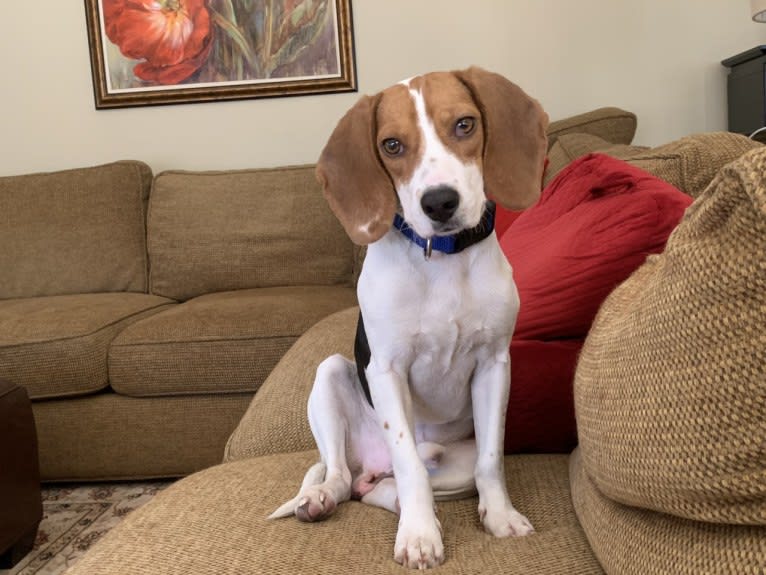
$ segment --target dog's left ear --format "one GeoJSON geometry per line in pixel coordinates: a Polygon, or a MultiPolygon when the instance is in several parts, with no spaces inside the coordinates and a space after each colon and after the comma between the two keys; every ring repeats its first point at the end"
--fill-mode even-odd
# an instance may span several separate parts
{"type": "Polygon", "coordinates": [[[547,147],[546,131],[548,124],[548,117],[538,102],[529,96],[520,88],[502,76],[476,67],[454,73],[467,86],[482,114],[485,137],[483,167],[485,194],[510,210],[524,209],[536,202],[540,193],[547,147]]]}

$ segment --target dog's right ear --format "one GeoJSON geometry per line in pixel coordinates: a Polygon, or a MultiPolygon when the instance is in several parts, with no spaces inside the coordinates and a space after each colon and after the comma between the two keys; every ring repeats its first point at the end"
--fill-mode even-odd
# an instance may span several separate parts
{"type": "Polygon", "coordinates": [[[339,122],[322,152],[316,168],[316,175],[323,188],[325,196],[331,208],[353,242],[359,245],[365,245],[377,241],[391,228],[396,209],[396,194],[391,180],[381,163],[377,152],[375,115],[380,98],[379,94],[375,96],[364,96],[345,115],[339,122]]]}

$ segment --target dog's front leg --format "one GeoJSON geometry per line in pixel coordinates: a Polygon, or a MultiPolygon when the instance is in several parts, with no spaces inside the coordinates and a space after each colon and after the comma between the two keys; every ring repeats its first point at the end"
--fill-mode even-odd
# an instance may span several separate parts
{"type": "Polygon", "coordinates": [[[442,563],[444,556],[440,525],[435,513],[433,498],[427,471],[416,451],[411,397],[406,378],[391,371],[376,370],[372,361],[366,372],[374,405],[390,454],[399,499],[400,515],[394,553],[395,560],[404,566],[420,569],[434,567],[442,563]]]}
{"type": "Polygon", "coordinates": [[[484,359],[477,367],[472,384],[472,397],[475,433],[477,446],[477,461],[475,469],[476,488],[479,494],[479,516],[486,530],[497,537],[528,535],[534,531],[530,521],[513,507],[507,492],[504,469],[504,443],[505,419],[510,387],[510,358],[507,345],[505,351],[484,359]]]}

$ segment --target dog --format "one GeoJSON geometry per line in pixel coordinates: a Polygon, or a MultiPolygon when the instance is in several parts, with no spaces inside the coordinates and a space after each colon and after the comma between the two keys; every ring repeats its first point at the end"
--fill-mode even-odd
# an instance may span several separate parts
{"type": "Polygon", "coordinates": [[[360,312],[355,344],[355,363],[337,354],[320,363],[307,406],[310,425],[322,459],[308,470],[297,496],[277,509],[270,518],[294,515],[303,522],[328,518],[340,503],[353,498],[400,514],[394,550],[394,561],[411,568],[431,568],[445,560],[440,523],[435,513],[434,500],[479,494],[478,513],[485,530],[498,537],[532,534],[532,524],[513,507],[506,488],[503,461],[504,422],[510,387],[509,345],[520,303],[511,272],[493,230],[494,201],[510,209],[524,209],[539,197],[545,156],[548,118],[539,103],[502,76],[474,67],[461,71],[432,73],[410,78],[375,95],[362,97],[340,120],[320,156],[316,172],[330,206],[353,242],[368,246],[357,289],[360,312]]]}

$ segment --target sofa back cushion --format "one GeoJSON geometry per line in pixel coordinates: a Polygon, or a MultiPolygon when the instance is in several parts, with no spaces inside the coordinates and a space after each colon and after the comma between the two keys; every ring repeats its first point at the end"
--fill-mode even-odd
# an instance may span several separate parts
{"type": "Polygon", "coordinates": [[[319,185],[315,179],[313,166],[215,172],[193,172],[173,171],[163,172],[156,177],[150,202],[148,236],[152,293],[184,301],[210,292],[273,286],[351,284],[354,270],[354,247],[327,205],[319,185]]]}
{"type": "Polygon", "coordinates": [[[575,404],[582,459],[585,470],[601,494],[624,505],[658,511],[693,520],[744,525],[766,525],[766,371],[766,264],[766,148],[759,148],[724,168],[686,213],[661,254],[653,256],[605,300],[583,347],[575,377],[575,404]]]}
{"type": "Polygon", "coordinates": [[[125,161],[89,168],[0,178],[0,299],[120,291],[145,292],[147,288],[147,267],[145,233],[145,216],[152,175],[149,166],[137,161],[125,161]]]}

